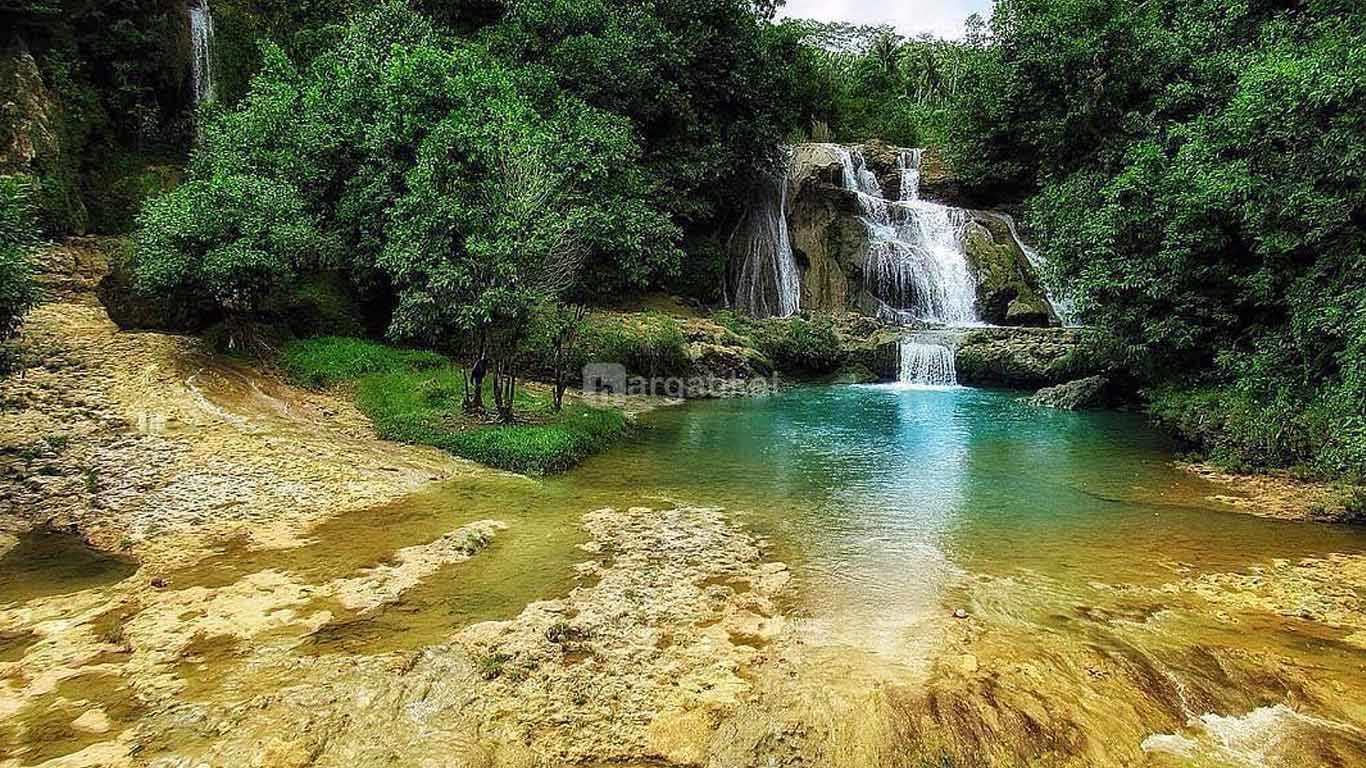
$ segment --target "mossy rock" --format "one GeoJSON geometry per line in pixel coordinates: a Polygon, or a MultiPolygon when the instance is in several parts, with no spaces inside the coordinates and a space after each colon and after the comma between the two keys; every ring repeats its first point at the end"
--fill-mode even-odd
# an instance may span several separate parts
{"type": "Polygon", "coordinates": [[[1016,243],[1007,226],[993,215],[983,214],[968,223],[965,238],[965,252],[977,284],[978,314],[984,320],[992,324],[1015,326],[1046,326],[1051,324],[1054,316],[1047,302],[1035,286],[1031,268],[1025,255],[1016,243]]]}
{"type": "Polygon", "coordinates": [[[1035,389],[1060,384],[1095,373],[1081,353],[1081,337],[1077,332],[1054,328],[999,328],[972,331],[964,335],[957,345],[957,365],[960,382],[971,385],[1035,389]]]}

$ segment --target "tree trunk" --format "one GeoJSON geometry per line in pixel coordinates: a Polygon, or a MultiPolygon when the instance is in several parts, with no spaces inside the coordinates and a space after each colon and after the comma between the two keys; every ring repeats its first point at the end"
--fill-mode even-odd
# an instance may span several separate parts
{"type": "Polygon", "coordinates": [[[487,358],[481,355],[472,368],[470,376],[473,388],[472,393],[467,389],[466,396],[466,410],[473,411],[484,411],[484,406],[482,395],[483,383],[486,377],[488,365],[487,358]]]}

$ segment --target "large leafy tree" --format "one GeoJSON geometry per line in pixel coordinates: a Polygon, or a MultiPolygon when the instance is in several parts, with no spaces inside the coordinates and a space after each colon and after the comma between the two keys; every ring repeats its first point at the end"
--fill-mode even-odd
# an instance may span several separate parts
{"type": "MultiPolygon", "coordinates": [[[[161,275],[193,275],[196,289],[224,306],[223,296],[243,294],[238,279],[253,286],[266,268],[283,277],[324,264],[342,268],[370,290],[369,299],[393,307],[390,336],[482,357],[492,353],[511,360],[531,305],[646,284],[677,265],[679,233],[662,207],[655,178],[642,164],[632,124],[565,91],[545,71],[506,63],[479,44],[454,38],[402,3],[392,2],[352,20],[333,46],[300,67],[279,46],[265,46],[262,69],[244,100],[210,120],[193,163],[193,181],[186,190],[159,201],[144,220],[143,283],[152,290],[184,285],[161,275]],[[273,192],[272,201],[289,201],[276,212],[286,222],[306,222],[316,248],[274,247],[258,233],[257,211],[240,202],[199,199],[251,185],[273,192]],[[205,271],[209,255],[230,245],[230,253],[272,257],[269,261],[238,259],[229,263],[243,271],[205,271]],[[224,223],[201,238],[209,223],[195,219],[190,209],[199,204],[224,223]],[[343,258],[333,262],[317,258],[335,243],[343,258]],[[233,246],[244,231],[252,243],[233,246]]],[[[267,296],[252,294],[251,307],[268,305],[267,296]]]]}
{"type": "Polygon", "coordinates": [[[688,291],[717,290],[722,283],[718,249],[707,248],[701,241],[729,227],[747,202],[754,183],[778,157],[777,147],[791,128],[806,122],[803,84],[789,63],[801,57],[800,38],[789,30],[769,24],[773,3],[733,0],[528,0],[511,4],[501,21],[485,31],[484,37],[495,52],[545,73],[563,90],[575,94],[592,106],[629,118],[642,151],[640,163],[660,186],[662,205],[690,238],[690,261],[681,275],[688,291]]]}
{"type": "Polygon", "coordinates": [[[992,21],[994,41],[980,50],[982,78],[964,99],[957,149],[961,167],[980,192],[1035,194],[1028,207],[1044,253],[1081,302],[1086,318],[1110,333],[1115,357],[1163,394],[1157,400],[1158,413],[1233,462],[1254,465],[1307,463],[1326,473],[1366,474],[1366,389],[1362,389],[1362,312],[1366,305],[1366,71],[1366,15],[1357,4],[1323,0],[1292,5],[1175,0],[1127,6],[1094,0],[1002,0],[992,21]]]}

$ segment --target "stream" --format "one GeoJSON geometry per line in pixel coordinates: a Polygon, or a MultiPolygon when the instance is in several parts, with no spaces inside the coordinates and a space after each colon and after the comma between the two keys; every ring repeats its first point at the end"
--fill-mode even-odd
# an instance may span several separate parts
{"type": "MultiPolygon", "coordinates": [[[[481,555],[443,568],[384,609],[361,614],[325,604],[333,618],[291,649],[302,656],[371,655],[438,645],[460,626],[517,616],[529,602],[565,595],[577,585],[573,565],[583,560],[581,515],[596,508],[719,506],[763,542],[766,557],[788,563],[795,579],[782,607],[791,618],[789,639],[810,661],[801,688],[809,696],[841,686],[883,689],[881,717],[904,724],[882,729],[882,748],[901,755],[977,755],[985,764],[1005,764],[1044,753],[1097,765],[1281,766],[1365,764],[1366,660],[1355,593],[1334,594],[1335,565],[1366,552],[1366,532],[1350,527],[1282,522],[1240,514],[1212,498],[1230,491],[1173,466],[1171,445],[1134,414],[1057,412],[1029,407],[1014,393],[952,387],[922,388],[887,385],[797,388],[762,399],[698,402],[648,413],[636,437],[564,476],[539,480],[496,474],[444,484],[389,506],[332,519],[313,530],[303,547],[257,552],[238,542],[170,579],[176,589],[218,589],[271,569],[313,585],[386,562],[393,552],[483,519],[508,523],[481,555]]],[[[13,605],[60,590],[54,583],[69,578],[71,591],[100,586],[99,563],[86,554],[59,566],[51,540],[25,541],[0,561],[0,598],[13,605]]],[[[183,668],[194,696],[213,697],[221,680],[211,661],[183,668]]],[[[130,574],[128,563],[110,558],[103,584],[113,585],[130,574]]]]}

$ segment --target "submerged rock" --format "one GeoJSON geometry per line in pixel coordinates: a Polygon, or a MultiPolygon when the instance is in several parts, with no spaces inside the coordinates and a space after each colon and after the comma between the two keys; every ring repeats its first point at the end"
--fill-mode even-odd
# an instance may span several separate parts
{"type": "Polygon", "coordinates": [[[1064,410],[1080,410],[1104,407],[1108,401],[1109,380],[1103,376],[1093,376],[1042,389],[1029,400],[1031,405],[1064,410]]]}

